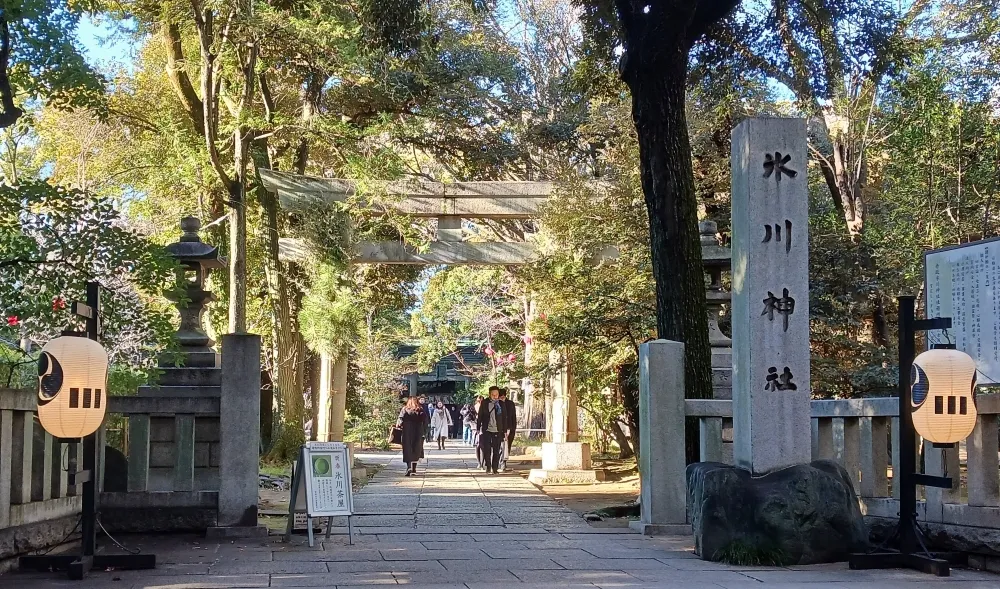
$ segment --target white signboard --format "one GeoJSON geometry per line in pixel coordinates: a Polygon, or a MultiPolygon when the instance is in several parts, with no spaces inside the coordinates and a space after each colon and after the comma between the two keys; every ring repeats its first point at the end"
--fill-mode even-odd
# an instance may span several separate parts
{"type": "Polygon", "coordinates": [[[347,446],[340,442],[306,442],[304,454],[305,461],[304,470],[306,488],[307,514],[312,517],[337,516],[350,516],[353,511],[353,502],[349,454],[347,446]]]}
{"type": "Polygon", "coordinates": [[[952,328],[948,330],[935,330],[927,332],[928,344],[951,343],[974,359],[978,370],[977,383],[984,384],[1000,382],[1000,322],[997,318],[1000,307],[1000,239],[991,239],[932,251],[925,253],[926,305],[925,318],[952,318],[952,328]]]}

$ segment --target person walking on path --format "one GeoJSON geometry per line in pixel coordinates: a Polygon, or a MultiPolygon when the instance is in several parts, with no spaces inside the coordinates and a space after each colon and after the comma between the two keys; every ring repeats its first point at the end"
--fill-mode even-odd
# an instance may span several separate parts
{"type": "Polygon", "coordinates": [[[420,459],[424,457],[424,443],[426,423],[426,412],[416,397],[409,397],[397,420],[397,427],[402,428],[402,449],[403,461],[407,466],[406,477],[416,474],[417,464],[420,459]]]}
{"type": "Polygon", "coordinates": [[[482,401],[477,421],[477,428],[480,432],[483,457],[487,473],[498,474],[502,440],[504,440],[504,432],[505,418],[504,403],[500,401],[499,396],[500,391],[499,387],[494,386],[489,389],[490,399],[482,401]]]}
{"type": "Polygon", "coordinates": [[[449,411],[445,407],[442,401],[438,401],[436,409],[431,420],[431,426],[434,433],[434,437],[437,441],[439,450],[445,450],[445,441],[448,437],[450,427],[454,424],[449,411]]]}
{"type": "Polygon", "coordinates": [[[476,411],[472,404],[466,404],[461,411],[461,413],[463,424],[463,442],[467,445],[473,445],[473,429],[474,431],[477,415],[476,411]]]}
{"type": "Polygon", "coordinates": [[[429,405],[425,396],[420,396],[419,402],[424,411],[425,424],[424,425],[426,441],[430,442],[432,438],[431,423],[431,418],[433,411],[432,407],[429,405]]]}
{"type": "Polygon", "coordinates": [[[504,420],[504,435],[501,441],[502,448],[501,449],[502,456],[501,465],[501,471],[506,472],[511,449],[516,430],[516,407],[514,402],[507,396],[507,389],[500,389],[499,394],[499,399],[503,406],[505,419],[504,420]]]}

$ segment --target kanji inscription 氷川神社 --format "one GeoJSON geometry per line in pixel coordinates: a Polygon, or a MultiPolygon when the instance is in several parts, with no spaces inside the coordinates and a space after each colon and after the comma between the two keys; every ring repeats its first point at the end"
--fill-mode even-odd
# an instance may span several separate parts
{"type": "Polygon", "coordinates": [[[807,174],[801,173],[807,160],[805,120],[799,119],[757,118],[744,121],[733,132],[732,150],[733,312],[733,349],[734,461],[757,475],[811,460],[809,411],[808,214],[807,174]]]}

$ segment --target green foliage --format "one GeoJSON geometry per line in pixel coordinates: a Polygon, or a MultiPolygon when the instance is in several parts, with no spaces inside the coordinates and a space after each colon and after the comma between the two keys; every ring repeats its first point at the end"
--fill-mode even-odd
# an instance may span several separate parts
{"type": "MultiPolygon", "coordinates": [[[[44,100],[56,108],[90,108],[102,112],[104,94],[103,81],[86,62],[74,38],[76,29],[82,15],[87,11],[95,10],[99,4],[94,0],[1,0],[0,5],[0,20],[10,29],[10,55],[7,63],[1,64],[0,82],[10,82],[13,97],[17,96],[19,100],[44,100]]],[[[5,127],[14,122],[11,116],[17,114],[6,105],[0,107],[0,116],[6,124],[0,125],[5,127]]]]}
{"type": "Polygon", "coordinates": [[[349,382],[349,388],[353,388],[355,402],[351,404],[346,426],[345,439],[358,442],[364,446],[386,448],[389,427],[396,421],[400,408],[400,395],[406,388],[400,377],[413,369],[405,362],[397,359],[394,354],[395,342],[384,334],[373,330],[369,325],[355,346],[354,363],[358,373],[357,378],[353,383],[349,382]]]}
{"type": "Polygon", "coordinates": [[[70,302],[84,299],[85,282],[98,279],[104,290],[104,343],[113,362],[124,362],[135,366],[150,365],[156,353],[170,343],[173,330],[168,319],[151,299],[172,288],[175,264],[162,249],[123,225],[123,218],[109,200],[80,191],[53,186],[43,181],[25,181],[17,186],[0,185],[0,289],[0,317],[5,318],[0,330],[6,340],[13,341],[23,337],[42,342],[80,321],[71,315],[70,302]]]}
{"type": "Polygon", "coordinates": [[[721,549],[713,556],[712,560],[739,566],[782,566],[787,562],[787,557],[779,548],[762,544],[755,544],[740,540],[734,540],[721,549]]]}

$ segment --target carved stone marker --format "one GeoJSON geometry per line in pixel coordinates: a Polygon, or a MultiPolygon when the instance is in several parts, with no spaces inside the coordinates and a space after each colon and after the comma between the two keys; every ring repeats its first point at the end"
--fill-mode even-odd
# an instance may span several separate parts
{"type": "Polygon", "coordinates": [[[756,475],[811,461],[810,417],[810,360],[808,286],[808,215],[806,125],[804,119],[754,118],[743,122],[732,132],[732,229],[734,458],[736,465],[756,475]]]}

